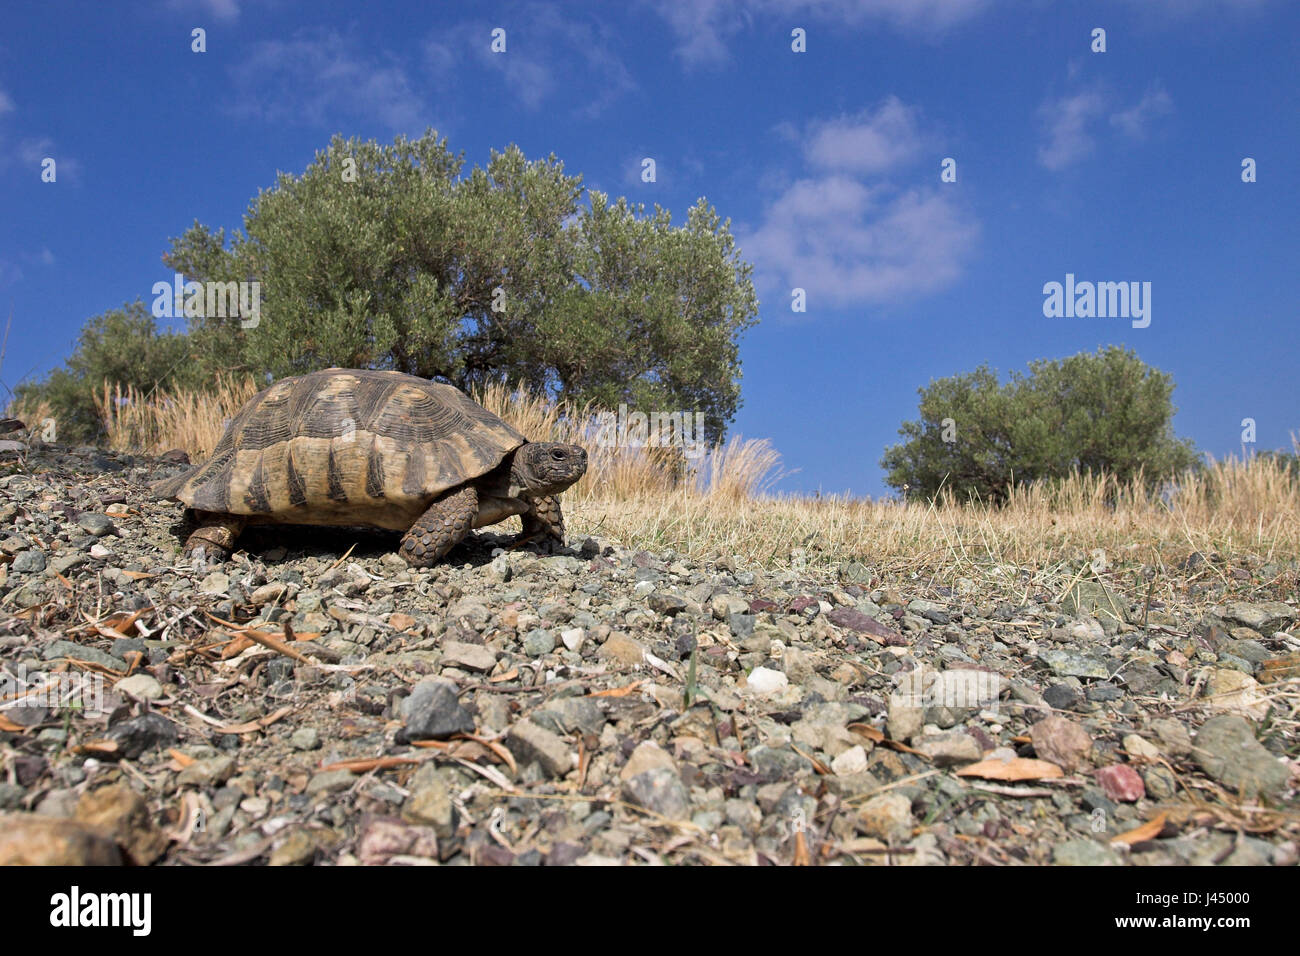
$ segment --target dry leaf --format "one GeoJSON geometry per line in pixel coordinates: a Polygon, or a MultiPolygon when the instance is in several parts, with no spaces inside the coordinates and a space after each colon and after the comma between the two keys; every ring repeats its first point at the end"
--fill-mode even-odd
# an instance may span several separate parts
{"type": "Polygon", "coordinates": [[[1146,823],[1110,839],[1110,844],[1122,843],[1131,846],[1152,840],[1157,838],[1163,830],[1167,822],[1168,814],[1163,812],[1146,823]]]}
{"type": "Polygon", "coordinates": [[[847,729],[877,744],[881,744],[892,749],[911,754],[921,756],[920,752],[900,742],[887,738],[883,732],[869,724],[861,723],[852,723],[847,725],[847,729]]]}
{"type": "Polygon", "coordinates": [[[178,765],[176,769],[183,769],[195,763],[197,759],[188,755],[180,751],[173,748],[169,748],[168,752],[174,762],[178,765]]]}
{"type": "Polygon", "coordinates": [[[519,675],[518,667],[513,667],[508,671],[488,678],[488,683],[493,684],[507,682],[516,679],[519,675]]]}
{"type": "Polygon", "coordinates": [[[321,771],[328,771],[345,769],[358,774],[380,769],[385,769],[398,766],[420,763],[418,758],[390,756],[377,758],[363,758],[341,761],[322,766],[321,771]]]}
{"type": "Polygon", "coordinates": [[[638,680],[628,685],[618,688],[612,688],[600,691],[594,692],[586,696],[593,697],[605,697],[620,698],[628,696],[637,690],[644,681],[638,680]]]}
{"type": "Polygon", "coordinates": [[[1061,778],[1065,775],[1062,768],[1048,761],[1017,757],[1009,760],[995,759],[986,759],[958,770],[957,775],[963,777],[970,776],[993,780],[1014,781],[1061,778]]]}
{"type": "Polygon", "coordinates": [[[87,742],[72,748],[73,752],[82,755],[104,755],[108,756],[115,755],[119,752],[119,745],[115,740],[101,739],[87,742]]]}
{"type": "Polygon", "coordinates": [[[0,731],[15,733],[24,732],[26,728],[12,721],[1,713],[0,716],[0,731]]]}

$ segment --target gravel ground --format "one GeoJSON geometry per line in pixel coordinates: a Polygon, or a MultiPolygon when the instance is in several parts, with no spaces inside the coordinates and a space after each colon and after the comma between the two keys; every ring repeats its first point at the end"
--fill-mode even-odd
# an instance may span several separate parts
{"type": "Polygon", "coordinates": [[[986,580],[882,579],[866,559],[825,572],[743,569],[732,559],[630,551],[606,540],[572,539],[563,554],[502,550],[509,537],[481,532],[436,569],[411,571],[395,553],[397,535],[314,529],[250,530],[231,562],[197,569],[179,555],[181,506],[150,500],[147,483],[174,472],[177,463],[48,445],[0,455],[0,809],[0,861],[161,864],[936,864],[1296,865],[1300,657],[1296,560],[1246,554],[1162,555],[1179,600],[1129,599],[1141,567],[990,568],[986,580]]]}

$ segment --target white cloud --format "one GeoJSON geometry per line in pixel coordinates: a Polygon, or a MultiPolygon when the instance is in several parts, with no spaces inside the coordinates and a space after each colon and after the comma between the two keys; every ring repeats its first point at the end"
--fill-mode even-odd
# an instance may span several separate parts
{"type": "Polygon", "coordinates": [[[4,91],[0,89],[0,115],[13,111],[15,107],[11,97],[4,91]]]}
{"type": "Polygon", "coordinates": [[[240,5],[239,0],[167,0],[167,7],[177,12],[188,15],[210,16],[217,20],[225,22],[232,22],[238,18],[240,13],[240,5]]]}
{"type": "Polygon", "coordinates": [[[1046,142],[1039,149],[1039,161],[1049,169],[1058,170],[1077,162],[1092,152],[1095,142],[1089,128],[1104,111],[1104,102],[1100,92],[1084,91],[1044,103],[1039,112],[1046,126],[1046,142]]]}
{"type": "Polygon", "coordinates": [[[615,39],[603,25],[566,16],[549,6],[529,6],[506,25],[506,53],[494,53],[491,49],[491,32],[498,24],[485,21],[464,22],[438,32],[424,43],[426,65],[442,85],[462,82],[464,68],[469,61],[499,74],[508,91],[526,108],[534,111],[559,91],[579,103],[577,113],[593,119],[624,94],[637,88],[630,72],[614,52],[615,39]]]}
{"type": "Polygon", "coordinates": [[[1146,135],[1152,122],[1157,118],[1173,111],[1172,98],[1159,84],[1153,84],[1133,107],[1110,115],[1110,124],[1132,138],[1141,139],[1146,135]]]}
{"type": "Polygon", "coordinates": [[[427,124],[428,110],[426,103],[413,89],[405,68],[392,56],[366,54],[356,43],[332,30],[306,29],[285,40],[266,40],[254,43],[247,57],[230,70],[235,100],[231,110],[237,115],[250,116],[273,122],[297,121],[320,125],[337,125],[341,116],[354,119],[377,119],[393,129],[421,128],[427,124]]]}
{"type": "Polygon", "coordinates": [[[916,110],[906,106],[896,97],[890,96],[875,111],[865,110],[856,115],[812,124],[806,140],[805,156],[813,165],[825,168],[870,173],[882,171],[913,157],[920,148],[922,140],[918,131],[916,110]]]}
{"type": "Polygon", "coordinates": [[[875,21],[909,32],[936,33],[971,17],[990,4],[988,0],[649,0],[654,10],[667,21],[678,41],[676,54],[688,68],[722,65],[729,60],[728,41],[759,17],[777,18],[806,17],[812,23],[852,26],[875,21]]]}
{"type": "Polygon", "coordinates": [[[854,117],[812,122],[803,136],[805,162],[814,172],[783,186],[766,207],[758,227],[738,230],[738,243],[745,258],[754,264],[758,287],[783,298],[795,287],[807,290],[810,308],[878,303],[934,293],[960,276],[977,240],[980,227],[961,202],[955,188],[939,185],[936,165],[929,185],[901,189],[879,176],[915,155],[925,137],[919,128],[916,113],[893,97],[877,109],[854,117]]]}

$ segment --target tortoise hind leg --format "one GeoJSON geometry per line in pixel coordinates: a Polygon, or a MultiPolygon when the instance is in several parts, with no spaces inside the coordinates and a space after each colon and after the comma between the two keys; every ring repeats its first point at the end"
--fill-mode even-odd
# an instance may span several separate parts
{"type": "Polygon", "coordinates": [[[510,548],[520,548],[534,543],[538,543],[552,550],[563,547],[565,542],[565,529],[558,496],[545,496],[529,500],[529,509],[521,515],[522,532],[512,544],[510,548]]]}
{"type": "Polygon", "coordinates": [[[244,516],[199,512],[193,512],[192,516],[198,527],[189,536],[184,547],[184,553],[192,556],[201,563],[222,562],[228,559],[234,548],[235,543],[246,523],[244,516]]]}
{"type": "Polygon", "coordinates": [[[465,486],[448,493],[436,500],[403,537],[399,553],[412,567],[429,567],[434,565],[470,532],[478,513],[478,494],[474,486],[465,486]]]}

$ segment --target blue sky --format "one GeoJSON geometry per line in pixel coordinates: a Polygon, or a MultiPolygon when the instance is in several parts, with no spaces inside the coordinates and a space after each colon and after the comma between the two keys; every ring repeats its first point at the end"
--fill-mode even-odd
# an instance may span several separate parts
{"type": "Polygon", "coordinates": [[[731,220],[763,301],[759,324],[742,338],[743,406],[731,430],[772,440],[792,474],[778,489],[885,494],[878,458],[916,408],[918,386],[988,363],[1005,374],[1032,361],[1120,343],[1175,377],[1176,430],[1216,456],[1242,451],[1242,419],[1256,420],[1258,448],[1288,447],[1300,424],[1297,252],[1300,248],[1300,6],[1283,0],[1116,0],[1086,4],[1022,0],[642,0],[630,3],[363,3],[230,0],[142,0],[136,3],[19,3],[8,3],[0,48],[0,318],[14,315],[0,378],[9,387],[61,364],[86,318],[150,293],[153,283],[171,278],[159,257],[193,220],[230,230],[279,170],[300,173],[334,133],[386,141],[435,127],[471,167],[511,142],[533,159],[554,152],[588,187],[671,209],[677,222],[700,195],[731,220]],[[1043,286],[1070,273],[1079,281],[1151,282],[1151,324],[1135,329],[1128,318],[1045,318],[1043,286]],[[489,52],[492,27],[506,29],[507,53],[489,52]],[[656,159],[658,182],[640,182],[641,158],[656,159]],[[192,28],[207,30],[207,53],[190,52],[192,28]],[[41,159],[57,160],[57,183],[41,182],[41,159]],[[793,287],[806,289],[807,312],[791,312],[793,287]],[[941,161],[956,160],[957,182],[940,182],[941,161]],[[806,53],[792,52],[792,29],[806,30],[806,53]],[[1241,182],[1245,157],[1257,162],[1257,182],[1241,182]],[[1106,30],[1104,54],[1090,51],[1096,27],[1106,30]]]}

